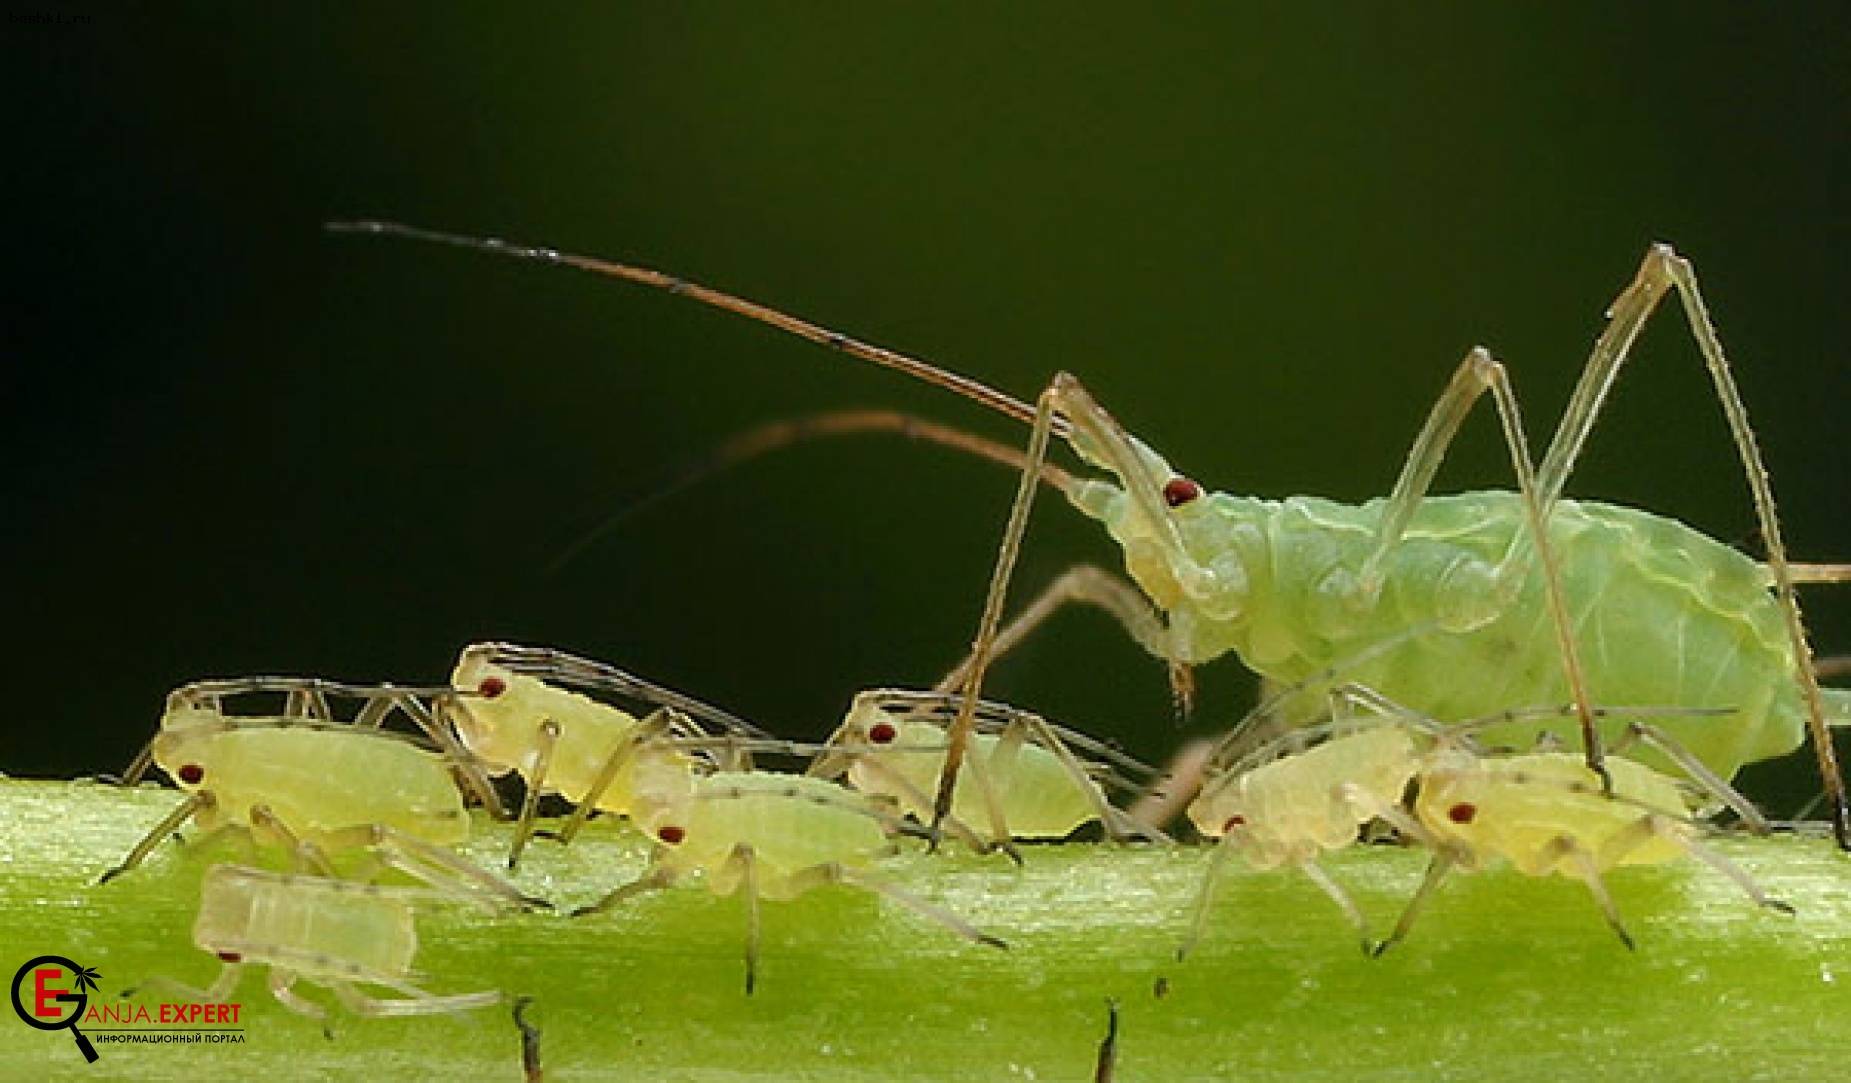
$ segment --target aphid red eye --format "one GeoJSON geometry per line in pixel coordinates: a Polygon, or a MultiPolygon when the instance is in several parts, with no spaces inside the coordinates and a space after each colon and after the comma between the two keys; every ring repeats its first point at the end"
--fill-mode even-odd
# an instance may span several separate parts
{"type": "Polygon", "coordinates": [[[685,839],[685,829],[676,825],[665,825],[657,829],[657,836],[661,842],[671,845],[680,844],[685,839]]]}
{"type": "Polygon", "coordinates": [[[894,726],[889,723],[881,722],[876,724],[869,729],[868,736],[870,741],[877,744],[886,744],[892,742],[897,736],[897,732],[894,726]]]}
{"type": "Polygon", "coordinates": [[[1470,823],[1475,819],[1478,809],[1473,803],[1461,802],[1453,805],[1447,810],[1448,818],[1453,822],[1463,824],[1470,823]]]}
{"type": "Polygon", "coordinates": [[[222,951],[215,954],[222,961],[228,963],[237,963],[241,962],[242,958],[241,954],[234,952],[222,951]]]}
{"type": "Polygon", "coordinates": [[[178,772],[178,778],[183,784],[196,785],[203,781],[205,772],[201,765],[190,763],[181,766],[178,772]]]}
{"type": "Polygon", "coordinates": [[[492,676],[483,679],[478,686],[479,693],[486,698],[496,698],[505,692],[507,687],[506,683],[502,678],[492,676]]]}
{"type": "Polygon", "coordinates": [[[1227,834],[1238,828],[1245,826],[1247,821],[1244,815],[1236,814],[1229,817],[1223,824],[1223,833],[1227,834]]]}
{"type": "Polygon", "coordinates": [[[1163,487],[1162,493],[1165,503],[1172,509],[1199,499],[1202,492],[1200,485],[1191,479],[1179,475],[1170,479],[1163,487]]]}

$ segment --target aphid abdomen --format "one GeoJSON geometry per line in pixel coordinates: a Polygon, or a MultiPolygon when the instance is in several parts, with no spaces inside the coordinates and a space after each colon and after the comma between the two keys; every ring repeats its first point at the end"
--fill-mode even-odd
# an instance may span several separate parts
{"type": "MultiPolygon", "coordinates": [[[[1301,497],[1283,502],[1269,521],[1271,577],[1259,581],[1234,645],[1253,668],[1276,680],[1293,683],[1419,628],[1433,628],[1346,670],[1346,677],[1433,717],[1450,722],[1488,716],[1516,704],[1565,704],[1571,699],[1536,567],[1514,588],[1491,575],[1521,530],[1522,512],[1516,494],[1488,492],[1428,499],[1382,567],[1381,591],[1372,598],[1355,586],[1374,544],[1380,501],[1355,507],[1301,497]]],[[[1803,724],[1780,612],[1754,561],[1676,522],[1628,508],[1562,500],[1552,514],[1551,531],[1592,699],[1608,706],[1660,705],[1737,709],[1732,715],[1661,719],[1661,726],[1706,763],[1728,776],[1744,763],[1788,752],[1799,743],[1803,724]]],[[[1574,719],[1484,730],[1485,740],[1525,749],[1543,729],[1574,739],[1574,719]]],[[[1617,718],[1603,724],[1610,739],[1627,724],[1617,718]]]]}
{"type": "Polygon", "coordinates": [[[195,942],[206,951],[235,953],[257,961],[280,961],[309,977],[352,977],[356,973],[396,977],[409,973],[417,945],[412,909],[404,900],[370,890],[364,885],[261,873],[218,865],[208,872],[194,929],[195,942]]]}
{"type": "MultiPolygon", "coordinates": [[[[705,868],[713,890],[724,895],[737,886],[737,869],[727,863],[737,846],[746,845],[766,870],[785,873],[829,862],[861,863],[887,846],[887,835],[879,815],[861,803],[863,799],[833,783],[809,777],[762,772],[719,772],[698,779],[690,795],[660,812],[652,822],[652,831],[662,839],[666,828],[680,828],[667,862],[684,869],[705,868]]],[[[777,897],[770,878],[760,885],[767,898],[777,897]]]]}
{"type": "MultiPolygon", "coordinates": [[[[1017,838],[1063,839],[1083,824],[1097,818],[1096,808],[1089,796],[1081,791],[1054,753],[1034,743],[1026,743],[1017,750],[1012,763],[991,773],[991,781],[1002,798],[1010,833],[1017,838]]],[[[970,790],[974,806],[981,805],[979,790],[968,771],[958,779],[958,794],[970,790]]],[[[960,809],[957,814],[969,824],[987,824],[987,814],[973,806],[968,814],[960,809]]],[[[986,758],[994,752],[985,750],[986,758]]]]}
{"type": "Polygon", "coordinates": [[[360,825],[379,824],[394,827],[424,841],[448,846],[468,838],[469,825],[460,794],[442,757],[390,736],[317,728],[280,726],[226,729],[211,733],[163,734],[156,746],[157,763],[184,783],[183,759],[202,769],[197,787],[213,793],[222,816],[245,823],[252,805],[265,805],[293,830],[309,838],[360,825]]]}

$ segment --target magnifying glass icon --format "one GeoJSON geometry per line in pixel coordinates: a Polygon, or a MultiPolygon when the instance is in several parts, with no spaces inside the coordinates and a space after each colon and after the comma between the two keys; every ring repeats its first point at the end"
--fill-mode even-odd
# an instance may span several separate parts
{"type": "Polygon", "coordinates": [[[99,1058],[91,1042],[77,1027],[87,1008],[88,990],[94,988],[100,976],[96,971],[87,969],[64,957],[47,955],[31,959],[16,972],[11,992],[13,1008],[18,1016],[30,1026],[43,1031],[70,1030],[77,1048],[89,1063],[99,1058]],[[38,975],[42,972],[51,972],[46,976],[52,980],[68,980],[74,982],[74,989],[58,989],[40,982],[38,975]],[[21,986],[29,982],[33,984],[33,1011],[28,1011],[21,997],[21,986]],[[68,1012],[62,1011],[43,1016],[36,1011],[48,1001],[70,1007],[68,1012]]]}

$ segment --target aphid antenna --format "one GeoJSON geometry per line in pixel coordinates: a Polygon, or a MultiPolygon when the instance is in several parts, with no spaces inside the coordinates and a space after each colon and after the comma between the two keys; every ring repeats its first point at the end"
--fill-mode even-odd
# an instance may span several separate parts
{"type": "MultiPolygon", "coordinates": [[[[489,662],[525,676],[613,693],[657,706],[675,709],[695,719],[714,724],[723,731],[776,740],[769,732],[720,708],[636,676],[618,668],[552,648],[524,646],[501,641],[473,645],[465,650],[485,652],[489,662]]],[[[472,690],[462,690],[464,696],[480,695],[472,690]]]]}
{"type": "MultiPolygon", "coordinates": [[[[940,446],[1017,470],[1026,468],[1026,457],[1020,449],[953,427],[900,411],[877,409],[861,409],[826,412],[767,423],[734,435],[707,454],[659,475],[659,479],[614,491],[594,502],[596,507],[616,507],[564,547],[545,569],[546,574],[556,574],[583,552],[625,522],[640,515],[658,503],[754,459],[812,440],[872,434],[896,435],[912,441],[940,446]]],[[[1070,496],[1077,485],[1073,474],[1054,462],[1043,462],[1038,477],[1044,483],[1070,496]]]]}
{"type": "MultiPolygon", "coordinates": [[[[1029,425],[1034,422],[1035,409],[1023,401],[973,379],[891,349],[877,346],[726,292],[643,267],[546,248],[511,243],[500,238],[468,236],[381,220],[350,220],[324,223],[329,232],[389,236],[440,244],[535,262],[554,264],[667,292],[758,322],[865,362],[897,371],[959,395],[1029,425]]],[[[1072,435],[1072,425],[1063,418],[1054,418],[1052,434],[1065,439],[1072,435]]]]}

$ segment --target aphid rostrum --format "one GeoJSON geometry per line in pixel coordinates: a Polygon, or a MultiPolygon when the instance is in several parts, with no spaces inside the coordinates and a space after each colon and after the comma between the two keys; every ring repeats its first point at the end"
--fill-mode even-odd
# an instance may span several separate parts
{"type": "Polygon", "coordinates": [[[1085,461],[1113,477],[1077,481],[1066,495],[1077,509],[1102,523],[1124,550],[1127,569],[1165,619],[1155,652],[1177,664],[1202,663],[1232,650],[1262,676],[1289,683],[1406,625],[1437,623],[1442,630],[1379,660],[1356,680],[1433,718],[1456,720],[1492,714],[1510,703],[1574,702],[1577,728],[1591,769],[1606,777],[1593,703],[1732,707],[1731,716],[1666,721],[1674,738],[1725,778],[1743,764],[1792,751],[1809,734],[1832,805],[1838,845],[1851,850],[1851,817],[1827,722],[1851,714],[1846,692],[1825,693],[1817,684],[1794,583],[1843,581],[1843,567],[1791,563],[1758,447],[1690,264],[1665,244],[1650,247],[1635,278],[1617,297],[1547,451],[1533,463],[1508,375],[1484,348],[1471,350],[1433,408],[1389,496],[1357,507],[1308,497],[1268,500],[1207,491],[1122,428],[1073,375],[1058,372],[1033,406],[966,377],[672,275],[611,261],[380,222],[333,223],[334,230],[410,237],[566,266],[663,290],[753,319],[848,355],[931,382],[1033,426],[1023,475],[980,622],[961,713],[935,803],[939,818],[946,814],[1048,438],[1058,435],[1085,461]],[[1674,289],[1682,302],[1742,460],[1768,559],[1762,564],[1674,520],[1614,504],[1562,499],[1568,478],[1631,346],[1653,310],[1674,289]],[[1427,496],[1446,448],[1471,408],[1488,391],[1497,408],[1519,491],[1427,496]]]}
{"type": "Polygon", "coordinates": [[[880,894],[972,942],[1000,948],[1007,945],[946,910],[887,883],[863,867],[894,849],[890,833],[904,829],[904,823],[856,793],[824,779],[762,771],[728,771],[697,777],[692,790],[653,812],[643,825],[657,842],[647,873],[573,913],[575,917],[606,910],[640,893],[668,887],[691,875],[699,875],[715,895],[743,894],[746,906],[745,991],[755,989],[759,948],[759,901],[789,899],[826,884],[844,884],[880,894]]]}

